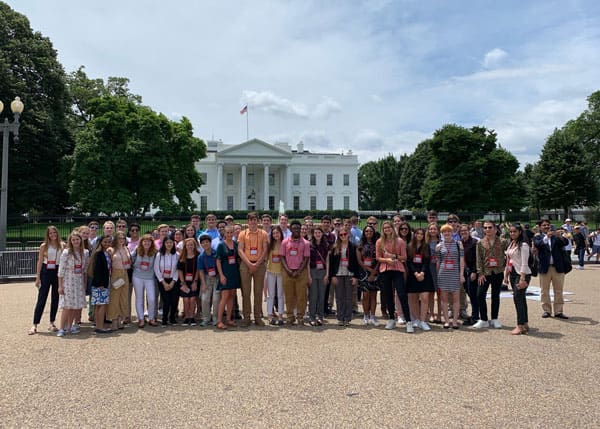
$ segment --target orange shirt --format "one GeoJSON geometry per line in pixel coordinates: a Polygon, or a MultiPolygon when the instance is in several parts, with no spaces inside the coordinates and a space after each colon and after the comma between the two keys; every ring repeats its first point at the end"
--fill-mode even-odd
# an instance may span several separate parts
{"type": "Polygon", "coordinates": [[[263,229],[258,229],[254,232],[252,232],[248,229],[241,232],[238,237],[238,243],[241,244],[243,243],[243,249],[244,253],[250,262],[256,262],[266,249],[262,249],[268,239],[267,233],[263,229]]]}

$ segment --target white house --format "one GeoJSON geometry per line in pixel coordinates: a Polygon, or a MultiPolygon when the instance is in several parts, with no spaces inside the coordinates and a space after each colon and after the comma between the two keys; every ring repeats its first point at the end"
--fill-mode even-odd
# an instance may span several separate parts
{"type": "Polygon", "coordinates": [[[200,211],[221,210],[277,210],[281,200],[286,210],[332,210],[343,209],[358,210],[358,187],[357,176],[359,164],[356,156],[350,151],[346,154],[324,153],[314,153],[304,149],[302,141],[294,151],[288,143],[269,144],[256,138],[236,145],[228,145],[218,141],[207,141],[207,156],[195,164],[202,177],[204,182],[199,191],[191,195],[200,211]]]}

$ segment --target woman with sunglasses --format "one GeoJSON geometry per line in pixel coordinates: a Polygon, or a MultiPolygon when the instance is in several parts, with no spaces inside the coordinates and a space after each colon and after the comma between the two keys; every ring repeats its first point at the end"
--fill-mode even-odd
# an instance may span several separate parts
{"type": "MultiPolygon", "coordinates": [[[[396,228],[397,236],[403,239],[407,246],[411,242],[412,236],[412,228],[406,221],[402,220],[398,224],[396,228]]],[[[399,297],[396,295],[395,300],[398,322],[400,325],[405,323],[404,313],[401,305],[399,301],[399,297]]],[[[404,278],[405,284],[407,284],[408,278],[408,270],[405,270],[404,274],[404,278]]],[[[418,327],[418,326],[419,325],[412,325],[418,327]]]]}
{"type": "Polygon", "coordinates": [[[236,294],[236,290],[240,287],[240,282],[239,259],[237,242],[233,241],[234,231],[234,227],[228,224],[225,228],[224,240],[218,245],[216,257],[217,269],[219,276],[219,282],[217,286],[217,290],[221,291],[221,295],[218,307],[217,328],[223,330],[229,327],[235,327],[238,325],[233,321],[234,307],[234,298],[236,294]],[[227,320],[223,324],[223,318],[226,310],[227,320]]]}
{"type": "Polygon", "coordinates": [[[471,326],[475,324],[479,318],[479,309],[477,295],[477,287],[478,289],[477,278],[476,245],[479,240],[472,236],[469,226],[465,224],[461,224],[459,228],[459,232],[463,246],[465,255],[465,271],[464,275],[465,279],[465,290],[471,303],[471,316],[463,321],[463,325],[467,326],[471,326]]]}
{"type": "Polygon", "coordinates": [[[329,255],[328,274],[331,279],[332,286],[335,288],[335,294],[337,313],[338,326],[348,326],[352,319],[353,294],[355,294],[358,281],[359,269],[356,253],[356,248],[349,240],[349,231],[342,227],[338,232],[337,239],[329,255]]]}
{"type": "Polygon", "coordinates": [[[383,233],[381,237],[376,243],[376,258],[379,264],[379,271],[382,278],[383,286],[382,294],[387,303],[388,319],[385,329],[392,330],[396,325],[396,321],[394,317],[395,307],[395,303],[394,296],[396,292],[399,296],[404,315],[407,319],[406,324],[406,333],[414,333],[414,328],[411,321],[405,282],[404,283],[405,263],[407,258],[405,241],[398,237],[390,221],[384,221],[382,228],[383,233]]]}
{"type": "Polygon", "coordinates": [[[429,247],[430,257],[430,269],[433,285],[435,292],[429,295],[428,314],[429,312],[429,322],[438,324],[441,323],[441,292],[438,287],[437,266],[437,260],[436,247],[440,240],[438,224],[433,222],[428,225],[425,237],[425,240],[429,247]],[[434,316],[435,296],[437,295],[437,309],[436,316],[434,316]]]}
{"type": "Polygon", "coordinates": [[[502,326],[498,318],[500,302],[500,295],[506,258],[505,253],[508,246],[508,241],[497,236],[497,229],[493,222],[489,221],[485,221],[483,226],[484,230],[484,238],[478,242],[476,248],[478,281],[478,299],[480,320],[472,326],[477,329],[492,327],[499,330],[502,326]],[[488,321],[488,314],[486,300],[487,292],[491,284],[491,321],[488,321]]]}
{"type": "Polygon", "coordinates": [[[509,233],[511,241],[506,251],[507,259],[507,268],[505,271],[504,280],[506,283],[510,282],[513,292],[513,300],[515,305],[517,316],[517,325],[511,332],[512,335],[516,335],[527,334],[529,330],[528,319],[528,311],[526,299],[526,291],[531,279],[531,271],[528,264],[530,251],[530,247],[526,239],[523,234],[523,229],[520,224],[514,224],[509,227],[509,233]]]}
{"type": "Polygon", "coordinates": [[[127,238],[125,232],[120,228],[118,222],[117,226],[118,230],[116,234],[113,246],[110,297],[107,312],[108,319],[112,321],[112,330],[123,329],[123,321],[128,315],[129,308],[127,304],[127,300],[129,296],[129,279],[127,271],[132,267],[131,256],[127,247],[127,238]]]}

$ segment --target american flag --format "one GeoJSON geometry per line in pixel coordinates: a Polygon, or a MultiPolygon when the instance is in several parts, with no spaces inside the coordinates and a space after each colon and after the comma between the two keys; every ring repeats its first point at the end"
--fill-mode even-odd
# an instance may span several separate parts
{"type": "Polygon", "coordinates": [[[242,115],[246,113],[247,113],[248,109],[248,106],[246,105],[240,110],[240,114],[242,115]]]}

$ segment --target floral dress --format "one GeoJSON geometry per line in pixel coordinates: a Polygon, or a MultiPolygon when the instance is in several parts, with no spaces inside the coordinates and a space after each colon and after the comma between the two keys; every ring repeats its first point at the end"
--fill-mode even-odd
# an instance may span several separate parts
{"type": "Polygon", "coordinates": [[[84,249],[83,258],[78,254],[71,254],[67,248],[61,253],[58,272],[58,276],[63,279],[62,286],[63,284],[64,293],[60,299],[61,303],[61,308],[68,309],[81,309],[87,306],[86,299],[86,289],[85,276],[89,261],[89,253],[87,249],[84,249]]]}

